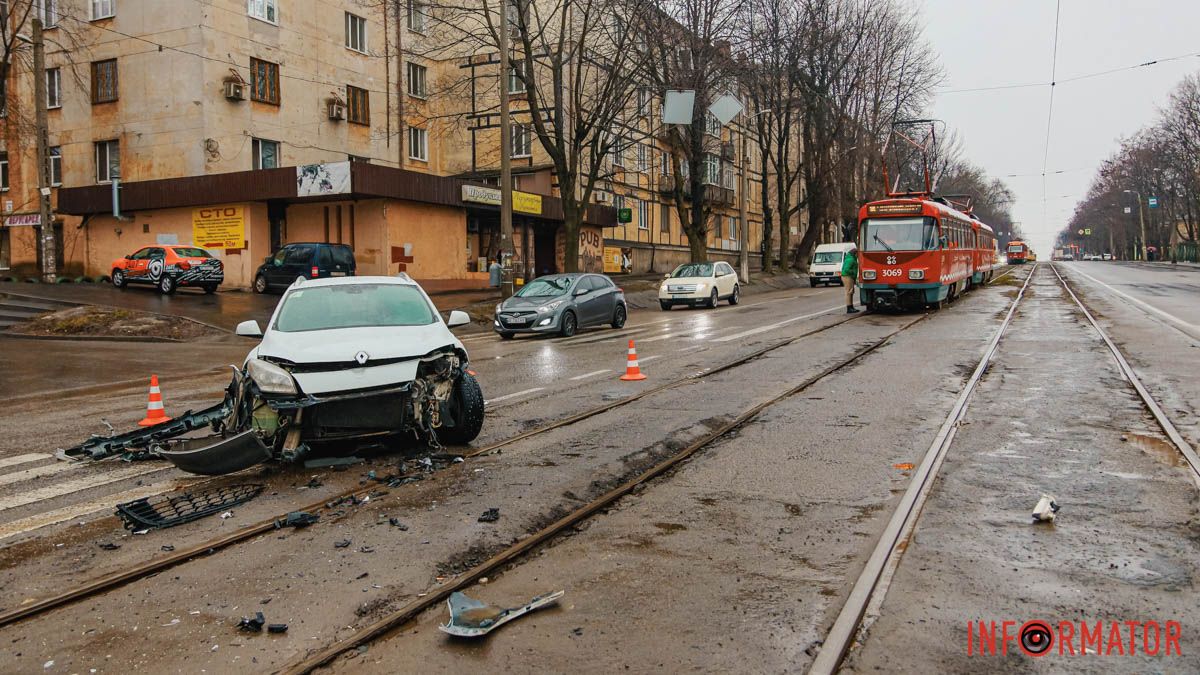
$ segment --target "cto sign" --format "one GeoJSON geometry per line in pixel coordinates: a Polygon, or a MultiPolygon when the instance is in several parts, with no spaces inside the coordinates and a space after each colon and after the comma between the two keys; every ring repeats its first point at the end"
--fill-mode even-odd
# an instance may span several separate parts
{"type": "Polygon", "coordinates": [[[244,206],[222,206],[194,209],[192,218],[193,242],[196,246],[204,248],[240,249],[246,247],[244,206]]]}

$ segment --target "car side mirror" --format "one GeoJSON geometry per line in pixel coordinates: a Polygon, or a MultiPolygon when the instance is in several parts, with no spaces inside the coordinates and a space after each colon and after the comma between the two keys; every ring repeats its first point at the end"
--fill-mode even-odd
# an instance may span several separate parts
{"type": "Polygon", "coordinates": [[[577,288],[573,291],[572,295],[577,297],[586,294],[589,290],[582,288],[577,288]]]}
{"type": "Polygon", "coordinates": [[[235,334],[239,336],[255,338],[261,338],[263,334],[262,330],[256,320],[248,320],[240,323],[236,326],[235,334]]]}
{"type": "Polygon", "coordinates": [[[671,274],[670,273],[667,273],[664,275],[664,279],[669,279],[671,278],[671,274]]]}
{"type": "Polygon", "coordinates": [[[466,312],[459,310],[455,310],[450,312],[447,323],[448,328],[453,328],[469,324],[471,320],[469,316],[466,312]]]}
{"type": "Polygon", "coordinates": [[[131,254],[128,254],[124,256],[125,261],[126,260],[131,260],[133,259],[131,254]]]}
{"type": "Polygon", "coordinates": [[[945,247],[948,243],[948,237],[944,235],[939,238],[939,239],[941,246],[945,247]]]}

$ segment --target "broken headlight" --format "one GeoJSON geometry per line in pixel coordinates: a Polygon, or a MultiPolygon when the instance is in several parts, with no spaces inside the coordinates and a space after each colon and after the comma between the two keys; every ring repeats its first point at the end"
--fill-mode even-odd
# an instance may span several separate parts
{"type": "Polygon", "coordinates": [[[250,361],[247,368],[250,376],[257,385],[261,392],[269,394],[294,394],[298,393],[295,382],[289,373],[281,367],[261,359],[255,359],[250,361]]]}

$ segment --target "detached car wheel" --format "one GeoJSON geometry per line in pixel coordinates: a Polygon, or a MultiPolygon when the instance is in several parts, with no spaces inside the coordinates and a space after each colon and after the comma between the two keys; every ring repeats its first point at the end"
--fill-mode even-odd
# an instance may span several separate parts
{"type": "Polygon", "coordinates": [[[627,319],[627,313],[625,307],[622,305],[618,305],[614,312],[614,316],[611,325],[612,328],[619,329],[623,327],[627,319]]]}
{"type": "Polygon", "coordinates": [[[118,269],[113,269],[111,276],[111,281],[114,288],[122,289],[127,286],[127,281],[124,272],[118,269]]]}
{"type": "Polygon", "coordinates": [[[447,420],[443,417],[443,425],[437,432],[440,441],[454,445],[465,445],[475,439],[481,431],[485,413],[484,400],[481,389],[475,377],[464,371],[455,385],[455,389],[450,401],[450,408],[453,418],[453,426],[446,424],[447,420]]]}
{"type": "Polygon", "coordinates": [[[165,275],[158,281],[157,288],[160,293],[164,295],[170,295],[174,293],[176,289],[176,283],[172,277],[165,275]]]}

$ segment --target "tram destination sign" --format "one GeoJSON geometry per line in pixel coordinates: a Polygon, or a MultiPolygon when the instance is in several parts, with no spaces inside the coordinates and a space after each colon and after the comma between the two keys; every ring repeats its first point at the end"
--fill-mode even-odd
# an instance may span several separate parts
{"type": "Polygon", "coordinates": [[[923,205],[919,203],[910,204],[908,203],[898,203],[894,204],[876,204],[868,205],[867,210],[868,215],[916,214],[920,214],[923,209],[923,205]]]}

